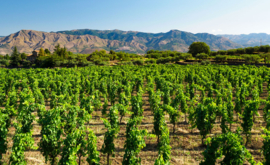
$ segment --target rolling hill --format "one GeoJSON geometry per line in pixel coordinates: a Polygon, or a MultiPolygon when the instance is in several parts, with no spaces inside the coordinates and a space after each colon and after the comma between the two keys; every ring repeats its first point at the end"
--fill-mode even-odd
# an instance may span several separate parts
{"type": "Polygon", "coordinates": [[[166,33],[147,33],[132,31],[108,30],[103,31],[99,30],[92,30],[87,29],[83,30],[62,31],[56,32],[45,32],[30,30],[22,30],[0,39],[0,54],[10,54],[15,45],[20,52],[30,53],[34,50],[37,50],[41,48],[47,48],[51,51],[53,51],[55,45],[59,44],[66,47],[70,51],[77,53],[81,53],[88,54],[94,51],[103,49],[107,50],[124,51],[134,53],[144,54],[148,50],[154,49],[157,50],[172,50],[184,52],[188,51],[188,47],[192,42],[199,41],[205,42],[210,46],[212,50],[216,50],[223,49],[223,50],[241,47],[241,45],[235,43],[223,37],[217,36],[211,34],[203,33],[194,34],[177,30],[172,30],[166,33]]]}

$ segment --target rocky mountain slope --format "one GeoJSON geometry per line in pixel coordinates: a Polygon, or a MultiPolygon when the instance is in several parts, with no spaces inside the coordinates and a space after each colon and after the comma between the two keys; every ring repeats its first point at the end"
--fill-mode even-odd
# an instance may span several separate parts
{"type": "Polygon", "coordinates": [[[241,47],[241,45],[235,43],[225,38],[205,33],[191,34],[193,33],[184,32],[176,30],[172,30],[166,33],[146,33],[130,31],[126,31],[114,30],[110,31],[90,30],[79,30],[55,32],[45,32],[30,30],[22,30],[18,32],[2,38],[0,38],[0,54],[10,54],[15,45],[20,52],[30,53],[34,50],[37,50],[41,48],[47,48],[51,51],[53,51],[55,45],[59,44],[66,47],[70,51],[77,53],[82,53],[87,54],[100,49],[120,51],[143,54],[148,50],[152,49],[159,50],[172,50],[184,52],[188,51],[188,48],[191,43],[197,41],[201,41],[205,42],[210,46],[212,50],[229,49],[241,47]]]}
{"type": "Polygon", "coordinates": [[[172,30],[166,33],[148,33],[133,31],[110,30],[106,30],[102,31],[101,30],[81,29],[82,30],[62,31],[58,31],[57,33],[76,35],[85,35],[87,34],[97,36],[103,39],[116,40],[127,42],[132,41],[138,42],[144,44],[148,49],[148,50],[152,49],[159,50],[166,50],[187,51],[190,44],[196,41],[200,41],[205,42],[210,46],[212,50],[218,50],[222,49],[223,50],[242,47],[240,44],[237,44],[225,38],[206,33],[199,33],[195,34],[187,32],[176,30],[172,30]]]}
{"type": "Polygon", "coordinates": [[[244,46],[244,47],[259,46],[262,44],[263,45],[269,45],[270,43],[270,35],[265,33],[252,33],[250,34],[233,35],[217,35],[223,37],[224,37],[234,42],[244,46]]]}

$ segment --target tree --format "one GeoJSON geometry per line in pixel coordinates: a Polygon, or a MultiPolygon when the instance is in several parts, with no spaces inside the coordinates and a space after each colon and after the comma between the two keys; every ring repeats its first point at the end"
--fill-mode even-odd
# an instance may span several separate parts
{"type": "Polygon", "coordinates": [[[193,42],[190,46],[189,48],[189,52],[187,52],[192,54],[192,56],[195,56],[200,53],[210,54],[211,51],[210,48],[206,43],[202,42],[193,42]]]}
{"type": "Polygon", "coordinates": [[[50,55],[52,53],[49,51],[50,50],[46,48],[45,50],[45,54],[50,55]]]}
{"type": "Polygon", "coordinates": [[[37,55],[41,56],[45,56],[45,52],[43,48],[40,48],[39,54],[37,55]]]}
{"type": "Polygon", "coordinates": [[[24,53],[21,54],[21,59],[25,60],[27,57],[28,56],[24,53]]]}
{"type": "Polygon", "coordinates": [[[9,60],[10,58],[10,57],[7,53],[5,56],[5,59],[9,60]]]}
{"type": "Polygon", "coordinates": [[[69,53],[66,48],[67,47],[62,48],[61,49],[60,44],[59,44],[55,46],[54,53],[55,56],[66,59],[68,57],[68,53],[69,53]]]}
{"type": "Polygon", "coordinates": [[[16,45],[14,48],[10,59],[12,60],[12,65],[18,66],[18,65],[21,60],[20,53],[18,51],[16,45]]]}
{"type": "Polygon", "coordinates": [[[112,54],[116,54],[114,50],[110,50],[110,53],[108,54],[114,55],[112,54]]]}

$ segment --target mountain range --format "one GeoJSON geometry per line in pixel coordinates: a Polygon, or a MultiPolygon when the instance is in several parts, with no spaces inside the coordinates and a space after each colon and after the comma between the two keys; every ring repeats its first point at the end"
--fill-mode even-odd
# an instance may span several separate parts
{"type": "Polygon", "coordinates": [[[241,45],[245,47],[250,47],[264,45],[269,45],[270,43],[270,35],[265,33],[253,33],[249,34],[233,35],[217,35],[219,36],[227,38],[232,41],[241,45]]]}
{"type": "Polygon", "coordinates": [[[15,45],[20,52],[24,52],[30,54],[34,50],[38,50],[41,48],[47,48],[51,51],[53,51],[55,46],[59,43],[61,46],[65,46],[70,52],[88,54],[94,51],[103,49],[108,50],[123,51],[131,53],[145,54],[147,50],[155,49],[156,50],[171,50],[183,52],[187,52],[190,44],[197,41],[206,42],[213,51],[231,49],[243,47],[243,44],[239,44],[237,40],[232,37],[226,36],[218,36],[206,33],[199,33],[195,34],[178,30],[174,30],[164,33],[149,33],[133,31],[109,30],[101,30],[82,29],[78,30],[65,31],[51,32],[45,32],[30,30],[23,30],[4,37],[0,38],[0,54],[10,54],[15,45]]]}

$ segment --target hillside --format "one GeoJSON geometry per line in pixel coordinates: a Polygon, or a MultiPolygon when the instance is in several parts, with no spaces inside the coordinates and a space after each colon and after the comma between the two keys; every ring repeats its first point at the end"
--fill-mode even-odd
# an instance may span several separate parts
{"type": "Polygon", "coordinates": [[[0,39],[0,54],[10,53],[15,45],[20,52],[32,53],[30,52],[41,48],[47,48],[51,51],[53,51],[55,45],[59,44],[66,47],[70,51],[77,53],[84,53],[86,54],[91,53],[96,50],[105,49],[107,50],[112,49],[116,49],[114,50],[120,49],[124,50],[126,49],[132,52],[143,52],[147,50],[145,46],[138,43],[132,42],[124,42],[113,40],[102,39],[96,36],[88,35],[78,36],[80,35],[69,35],[57,33],[51,33],[29,30],[23,30],[0,39]]]}
{"type": "Polygon", "coordinates": [[[55,45],[60,44],[69,50],[75,53],[80,53],[89,54],[96,50],[105,49],[105,50],[126,51],[126,52],[144,54],[148,50],[154,49],[157,50],[172,50],[184,52],[188,51],[188,47],[192,42],[199,41],[205,42],[210,46],[212,50],[229,49],[241,47],[241,45],[232,42],[226,38],[204,33],[193,34],[176,30],[172,30],[166,33],[147,33],[131,31],[126,31],[114,30],[110,31],[88,30],[82,30],[64,31],[53,33],[55,32],[45,32],[30,30],[21,30],[21,31],[2,38],[0,38],[0,54],[10,54],[14,46],[16,46],[20,52],[30,53],[34,50],[37,50],[41,48],[47,48],[51,51],[53,51],[55,45]]]}
{"type": "Polygon", "coordinates": [[[244,46],[244,47],[259,46],[261,45],[259,44],[265,45],[269,45],[270,43],[270,35],[265,33],[250,33],[252,34],[231,35],[217,35],[223,37],[224,37],[234,42],[244,46]]]}
{"type": "Polygon", "coordinates": [[[236,44],[225,38],[206,33],[199,33],[195,34],[187,32],[176,30],[172,30],[166,33],[148,33],[133,31],[109,30],[100,31],[102,30],[81,29],[83,30],[62,31],[58,31],[57,33],[74,35],[85,35],[87,34],[97,36],[103,39],[116,40],[127,42],[133,41],[138,42],[145,45],[148,49],[148,50],[152,49],[159,50],[173,50],[187,52],[190,44],[196,41],[200,41],[205,42],[211,47],[211,50],[221,50],[219,49],[225,50],[229,49],[243,47],[239,44],[236,44]]]}

